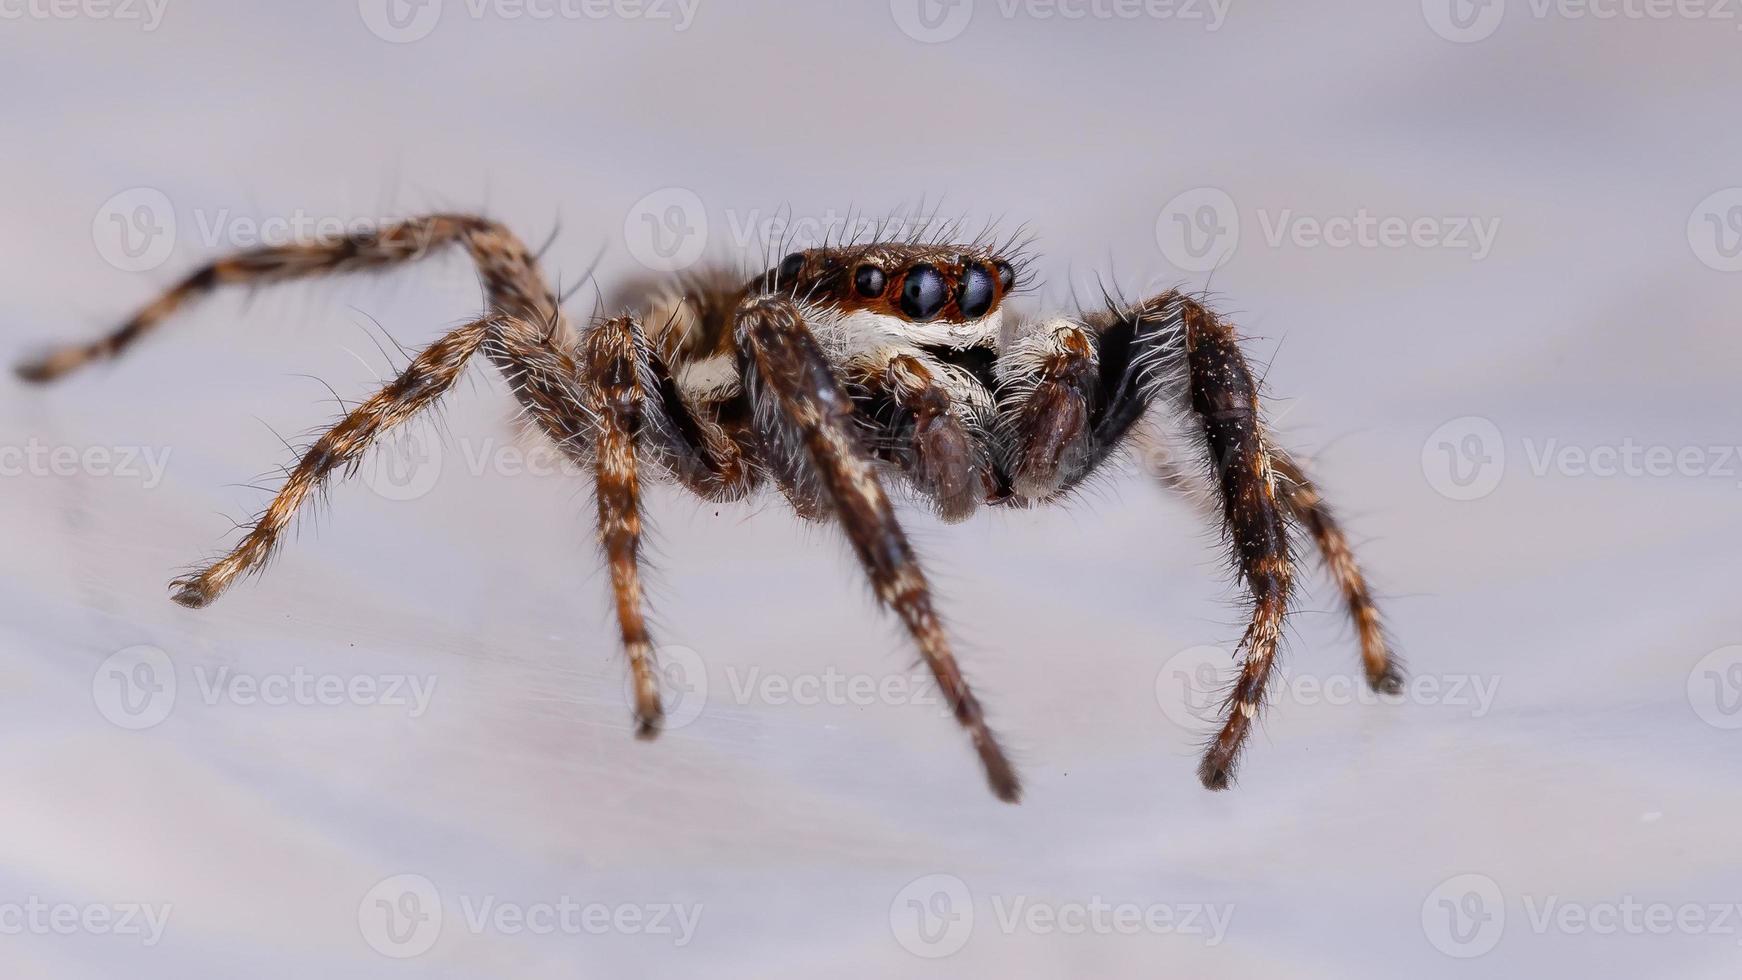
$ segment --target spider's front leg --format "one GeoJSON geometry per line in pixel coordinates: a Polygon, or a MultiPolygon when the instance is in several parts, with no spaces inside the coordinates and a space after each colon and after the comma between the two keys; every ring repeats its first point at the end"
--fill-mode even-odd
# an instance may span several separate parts
{"type": "Polygon", "coordinates": [[[858,441],[853,407],[797,307],[789,300],[771,297],[748,298],[735,316],[735,334],[745,389],[776,452],[785,447],[799,453],[816,476],[831,509],[871,581],[878,601],[898,615],[938,682],[957,721],[968,730],[994,794],[1007,802],[1017,802],[1021,792],[1018,778],[986,723],[980,706],[960,670],[931,599],[929,585],[898,522],[869,457],[858,441]]]}

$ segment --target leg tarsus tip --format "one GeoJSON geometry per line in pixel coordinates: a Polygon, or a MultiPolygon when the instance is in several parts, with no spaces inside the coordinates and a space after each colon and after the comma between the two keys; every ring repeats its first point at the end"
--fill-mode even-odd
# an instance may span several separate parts
{"type": "Polygon", "coordinates": [[[1232,768],[1207,757],[1201,764],[1198,770],[1198,775],[1201,783],[1205,789],[1216,792],[1225,791],[1232,788],[1234,783],[1232,768]]]}
{"type": "Polygon", "coordinates": [[[1371,689],[1379,694],[1395,696],[1403,694],[1407,681],[1407,675],[1396,663],[1388,663],[1382,671],[1376,674],[1369,674],[1368,681],[1371,689]]]}
{"type": "Polygon", "coordinates": [[[198,578],[194,579],[177,579],[170,584],[172,591],[171,600],[182,606],[191,609],[202,608],[210,604],[214,597],[198,578]]]}

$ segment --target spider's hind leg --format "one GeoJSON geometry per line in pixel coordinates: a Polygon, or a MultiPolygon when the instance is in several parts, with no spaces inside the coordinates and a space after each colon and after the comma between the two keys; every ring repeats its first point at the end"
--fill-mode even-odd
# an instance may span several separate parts
{"type": "Polygon", "coordinates": [[[1366,680],[1374,691],[1386,694],[1400,694],[1407,678],[1402,664],[1396,655],[1365,576],[1356,559],[1345,532],[1300,463],[1287,452],[1273,451],[1273,462],[1283,500],[1292,516],[1313,538],[1325,567],[1338,586],[1358,637],[1366,680]]]}
{"type": "Polygon", "coordinates": [[[1169,395],[1195,424],[1221,506],[1221,518],[1238,574],[1251,596],[1251,616],[1241,643],[1245,657],[1239,676],[1225,701],[1225,723],[1211,742],[1198,771],[1207,789],[1227,789],[1263,700],[1280,641],[1292,589],[1294,566],[1273,449],[1261,418],[1258,384],[1242,353],[1234,329],[1198,303],[1175,290],[1128,309],[1117,309],[1093,318],[1101,357],[1102,395],[1092,412],[1096,452],[1105,454],[1130,432],[1158,395],[1169,395]]]}
{"type": "Polygon", "coordinates": [[[14,367],[19,378],[32,383],[47,383],[92,362],[115,358],[187,305],[225,285],[256,286],[340,272],[380,268],[417,260],[439,247],[462,241],[471,247],[481,266],[486,265],[486,250],[473,241],[474,236],[512,240],[505,230],[484,219],[462,215],[433,215],[411,219],[377,231],[363,232],[328,241],[314,241],[253,249],[211,261],[178,282],[108,334],[91,341],[61,346],[14,367]]]}
{"type": "Polygon", "coordinates": [[[299,508],[334,472],[353,466],[380,436],[435,402],[456,381],[470,357],[484,344],[495,324],[490,316],[454,330],[419,353],[396,379],[355,408],[308,447],[266,510],[256,519],[241,542],[229,553],[197,573],[178,578],[171,583],[175,602],[196,609],[209,604],[239,577],[258,570],[269,560],[299,508]]]}

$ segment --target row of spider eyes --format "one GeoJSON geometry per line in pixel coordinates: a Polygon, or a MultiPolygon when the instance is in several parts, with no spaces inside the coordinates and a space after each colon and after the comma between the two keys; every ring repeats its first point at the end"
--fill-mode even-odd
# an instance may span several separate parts
{"type": "MultiPolygon", "coordinates": [[[[964,260],[961,280],[956,292],[957,307],[964,319],[977,319],[990,311],[996,299],[993,283],[996,276],[1006,294],[1015,287],[1015,270],[1008,262],[997,260],[991,264],[964,260]]],[[[927,262],[909,267],[904,273],[898,304],[904,316],[915,321],[929,321],[940,314],[949,301],[948,281],[936,267],[927,262]]],[[[876,265],[862,264],[854,272],[854,288],[861,297],[873,299],[883,296],[888,284],[888,275],[876,265]]],[[[794,281],[803,271],[805,256],[801,253],[794,253],[784,259],[778,272],[781,280],[794,281]]]]}

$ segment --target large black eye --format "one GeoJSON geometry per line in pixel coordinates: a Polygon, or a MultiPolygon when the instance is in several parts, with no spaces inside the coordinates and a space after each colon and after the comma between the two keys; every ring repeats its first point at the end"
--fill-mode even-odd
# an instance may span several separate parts
{"type": "Polygon", "coordinates": [[[964,319],[977,319],[983,316],[991,309],[995,295],[992,275],[983,264],[974,263],[965,266],[958,297],[958,306],[964,319]]]}
{"type": "Polygon", "coordinates": [[[900,302],[900,310],[909,318],[916,321],[927,321],[937,317],[949,299],[946,281],[940,272],[930,264],[919,264],[910,269],[904,280],[900,302]]]}
{"type": "Polygon", "coordinates": [[[994,263],[1002,289],[1006,294],[1015,288],[1016,281],[1016,273],[1014,268],[1008,261],[999,260],[994,263]]]}
{"type": "Polygon", "coordinates": [[[887,277],[881,269],[872,265],[862,265],[855,272],[855,287],[859,295],[866,298],[874,298],[882,295],[886,287],[887,277]]]}
{"type": "Polygon", "coordinates": [[[805,265],[805,254],[796,252],[785,257],[777,270],[778,284],[789,285],[801,275],[805,265]]]}

